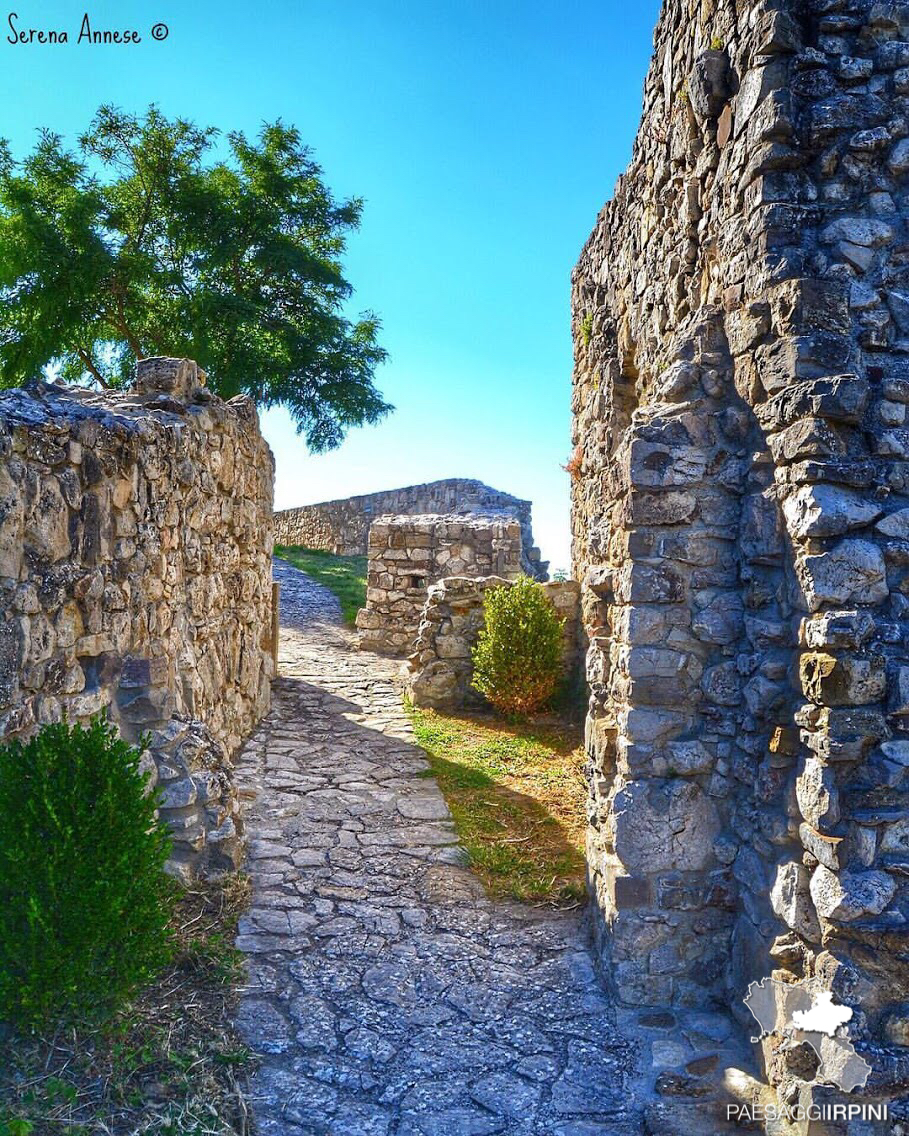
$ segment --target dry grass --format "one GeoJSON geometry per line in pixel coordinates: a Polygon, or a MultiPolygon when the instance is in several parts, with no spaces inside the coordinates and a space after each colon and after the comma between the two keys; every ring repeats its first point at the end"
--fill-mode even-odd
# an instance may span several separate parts
{"type": "Polygon", "coordinates": [[[243,1087],[254,1058],[233,1032],[230,1021],[243,978],[242,957],[232,946],[237,920],[250,901],[248,877],[237,873],[216,882],[194,884],[180,900],[174,924],[178,948],[173,963],[156,982],[103,1029],[61,1029],[51,1038],[0,1037],[0,1136],[136,1136],[153,1133],[157,1136],[234,1136],[250,1131],[243,1087]]]}
{"type": "Polygon", "coordinates": [[[586,895],[586,866],[584,852],[586,788],[581,730],[576,724],[559,721],[504,722],[490,715],[444,715],[433,711],[410,708],[417,741],[427,753],[432,771],[449,805],[460,838],[471,857],[472,864],[490,894],[561,906],[577,904],[586,895]]]}

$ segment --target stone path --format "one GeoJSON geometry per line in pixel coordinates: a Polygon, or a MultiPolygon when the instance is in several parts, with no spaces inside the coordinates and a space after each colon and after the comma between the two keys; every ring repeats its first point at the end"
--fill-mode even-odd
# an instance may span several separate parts
{"type": "Polygon", "coordinates": [[[464,863],[446,804],[411,733],[395,679],[398,663],[357,651],[330,591],[278,560],[274,572],[282,587],[281,678],[275,683],[273,709],[240,758],[238,773],[246,805],[254,902],[236,943],[249,956],[249,984],[238,1015],[242,1034],[262,1059],[252,1087],[252,1105],[259,1136],[476,1136],[495,1132],[515,1136],[636,1136],[642,1129],[631,1095],[635,1053],[613,1026],[611,1009],[594,973],[579,915],[489,901],[464,863]]]}

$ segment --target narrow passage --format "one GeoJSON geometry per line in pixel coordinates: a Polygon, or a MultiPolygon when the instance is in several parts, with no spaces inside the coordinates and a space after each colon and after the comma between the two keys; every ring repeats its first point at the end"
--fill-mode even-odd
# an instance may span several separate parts
{"type": "Polygon", "coordinates": [[[490,900],[466,865],[446,804],[412,735],[395,677],[400,663],[356,650],[355,637],[342,626],[338,601],[325,587],[278,560],[274,570],[282,588],[281,677],[275,682],[273,708],[241,755],[238,774],[246,805],[254,899],[236,944],[248,955],[249,983],[238,1014],[241,1031],[262,1062],[253,1084],[253,1111],[260,1136],[458,1136],[636,1136],[643,1130],[630,1098],[636,1054],[615,1030],[609,1002],[595,974],[579,915],[490,900]]]}

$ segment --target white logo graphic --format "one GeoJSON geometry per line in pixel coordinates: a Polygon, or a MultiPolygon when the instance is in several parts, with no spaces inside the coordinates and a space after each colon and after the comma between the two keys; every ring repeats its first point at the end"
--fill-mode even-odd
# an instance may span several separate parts
{"type": "Polygon", "coordinates": [[[779,1034],[796,1044],[805,1042],[814,1049],[820,1061],[813,1084],[820,1082],[835,1085],[847,1093],[864,1086],[872,1068],[856,1052],[842,1027],[854,1016],[850,1007],[834,1003],[830,991],[812,991],[806,982],[790,984],[767,978],[750,984],[744,1002],[762,1030],[762,1034],[779,1034]]]}

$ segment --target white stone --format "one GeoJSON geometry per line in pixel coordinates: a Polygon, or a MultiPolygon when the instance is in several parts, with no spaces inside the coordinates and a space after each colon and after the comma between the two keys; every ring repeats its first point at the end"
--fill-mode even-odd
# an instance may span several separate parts
{"type": "Polygon", "coordinates": [[[891,243],[894,236],[893,226],[886,222],[875,218],[857,217],[839,217],[824,228],[820,238],[827,243],[834,243],[844,241],[856,246],[873,247],[891,243]]]}
{"type": "Polygon", "coordinates": [[[803,771],[796,780],[796,792],[799,808],[806,821],[816,829],[827,829],[836,824],[840,816],[839,795],[835,785],[833,770],[814,757],[810,757],[805,760],[803,771]]]}
{"type": "Polygon", "coordinates": [[[809,874],[806,866],[793,861],[779,865],[770,898],[773,910],[787,925],[808,941],[819,942],[821,937],[820,926],[810,898],[809,889],[809,874]]]}
{"type": "Polygon", "coordinates": [[[838,536],[853,528],[866,526],[881,516],[883,510],[879,503],[868,499],[851,490],[825,484],[802,486],[784,501],[783,510],[789,532],[798,541],[806,538],[838,536]]]}
{"type": "Polygon", "coordinates": [[[888,597],[885,565],[881,551],[875,544],[861,539],[846,539],[825,553],[805,556],[796,562],[796,570],[807,606],[812,611],[818,610],[824,603],[880,603],[888,597]]]}
{"type": "Polygon", "coordinates": [[[880,914],[888,905],[895,894],[896,886],[892,877],[881,871],[872,871],[859,873],[841,872],[837,874],[822,865],[818,865],[811,878],[810,893],[819,915],[840,922],[851,922],[863,916],[880,914]]]}

